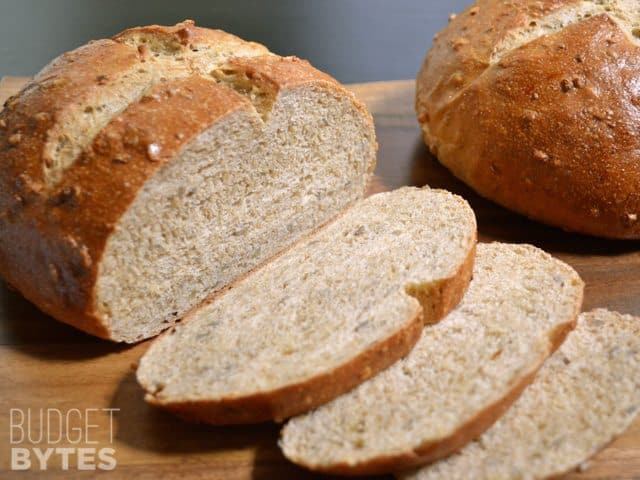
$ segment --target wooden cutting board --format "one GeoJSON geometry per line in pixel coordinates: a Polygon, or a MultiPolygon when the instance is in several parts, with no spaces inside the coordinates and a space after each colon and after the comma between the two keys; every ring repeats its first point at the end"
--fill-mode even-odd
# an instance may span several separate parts
{"type": "MultiPolygon", "coordinates": [[[[132,369],[148,346],[148,342],[131,347],[113,344],[93,338],[47,317],[15,293],[1,286],[0,294],[0,478],[39,478],[43,476],[62,478],[91,476],[92,472],[77,472],[77,455],[70,456],[70,471],[63,471],[61,455],[54,452],[43,473],[31,452],[31,470],[17,474],[10,471],[12,447],[52,447],[112,448],[117,465],[110,478],[173,478],[244,479],[323,478],[305,472],[288,463],[277,449],[278,426],[270,424],[246,427],[221,428],[188,424],[146,405],[132,369]],[[38,439],[40,418],[50,418],[49,439],[38,439]],[[70,427],[59,428],[60,415],[70,427]],[[33,435],[20,442],[21,433],[33,435]],[[59,434],[67,432],[57,444],[59,434]]],[[[429,155],[421,140],[413,112],[413,80],[352,85],[353,91],[366,102],[375,117],[379,145],[376,190],[390,189],[405,185],[427,185],[448,189],[465,197],[476,211],[481,241],[528,242],[547,250],[576,268],[586,283],[584,308],[605,307],[640,316],[640,243],[607,241],[567,233],[529,221],[480,198],[454,178],[429,155]]],[[[594,458],[585,472],[569,474],[566,479],[640,479],[640,419],[629,431],[594,458]]],[[[17,91],[27,79],[13,77],[0,80],[0,101],[17,91]]],[[[84,461],[89,467],[96,462],[84,461]]]]}

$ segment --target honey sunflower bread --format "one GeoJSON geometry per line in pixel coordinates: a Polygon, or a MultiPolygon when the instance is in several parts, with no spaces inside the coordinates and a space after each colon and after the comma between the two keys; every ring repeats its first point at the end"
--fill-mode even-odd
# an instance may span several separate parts
{"type": "Polygon", "coordinates": [[[417,79],[416,110],[426,144],[444,165],[481,195],[536,220],[565,229],[603,237],[640,238],[640,139],[638,135],[640,64],[640,11],[637,0],[479,0],[458,16],[453,15],[450,24],[436,36],[417,79]]]}
{"type": "Polygon", "coordinates": [[[438,324],[426,327],[418,343],[406,357],[352,391],[309,413],[292,419],[283,428],[280,445],[285,456],[293,462],[313,470],[334,474],[363,475],[391,472],[439,459],[455,451],[490,427],[519,396],[551,353],[558,347],[575,324],[582,303],[583,283],[573,269],[531,245],[478,244],[472,283],[458,307],[438,324]]]}
{"type": "Polygon", "coordinates": [[[360,202],[314,235],[300,242],[204,306],[195,310],[181,323],[157,339],[140,361],[137,376],[149,402],[192,420],[218,424],[232,424],[279,420],[310,410],[346,392],[406,355],[420,337],[424,324],[438,321],[458,303],[470,281],[475,253],[476,225],[472,210],[463,199],[444,191],[406,187],[395,191],[376,195],[360,202]]]}
{"type": "Polygon", "coordinates": [[[7,101],[0,115],[0,275],[46,313],[90,333],[113,340],[133,342],[159,333],[212,293],[218,291],[313,230],[362,197],[375,162],[376,141],[371,116],[357,99],[330,77],[295,57],[279,57],[262,46],[217,30],[196,27],[190,20],[171,27],[151,26],[128,29],[110,39],[93,41],[50,62],[21,92],[7,101]]]}
{"type": "Polygon", "coordinates": [[[545,364],[533,382],[514,405],[496,424],[478,439],[450,457],[420,470],[398,476],[404,480],[462,480],[470,478],[479,480],[512,479],[530,480],[556,477],[577,467],[629,427],[635,417],[640,411],[640,318],[622,315],[604,310],[596,310],[581,315],[577,327],[562,346],[545,364]]]}

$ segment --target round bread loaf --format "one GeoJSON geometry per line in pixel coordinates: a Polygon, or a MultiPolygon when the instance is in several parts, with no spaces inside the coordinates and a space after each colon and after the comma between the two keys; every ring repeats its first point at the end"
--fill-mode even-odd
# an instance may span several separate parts
{"type": "Polygon", "coordinates": [[[613,238],[640,238],[640,14],[637,0],[516,0],[479,0],[459,16],[452,15],[450,25],[437,35],[417,79],[416,109],[426,143],[444,165],[481,195],[534,219],[572,231],[613,238]]]}
{"type": "Polygon", "coordinates": [[[330,77],[298,58],[275,56],[264,47],[219,31],[195,27],[191,20],[172,27],[150,26],[130,29],[110,39],[95,41],[57,58],[36,76],[19,94],[9,99],[0,115],[0,275],[44,311],[87,332],[114,340],[132,342],[157,334],[211,294],[261,264],[362,197],[375,162],[375,135],[371,117],[359,101],[330,77]]]}

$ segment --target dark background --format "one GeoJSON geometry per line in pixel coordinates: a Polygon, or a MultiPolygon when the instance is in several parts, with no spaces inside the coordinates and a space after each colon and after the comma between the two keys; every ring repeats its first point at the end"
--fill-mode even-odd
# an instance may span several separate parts
{"type": "Polygon", "coordinates": [[[343,82],[357,82],[414,78],[431,43],[432,36],[445,25],[449,14],[463,9],[472,0],[158,0],[0,0],[0,75],[32,75],[54,57],[91,39],[108,37],[130,26],[150,24],[174,24],[186,18],[193,18],[198,25],[223,29],[247,39],[263,43],[276,53],[307,58],[317,67],[328,72],[343,82]]]}

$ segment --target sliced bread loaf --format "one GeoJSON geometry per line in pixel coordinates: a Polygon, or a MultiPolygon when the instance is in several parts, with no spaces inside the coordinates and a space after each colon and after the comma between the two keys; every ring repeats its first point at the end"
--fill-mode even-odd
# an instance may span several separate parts
{"type": "Polygon", "coordinates": [[[282,430],[281,447],[287,459],[313,470],[342,474],[367,474],[387,472],[438,459],[461,447],[487,429],[520,394],[545,360],[563,340],[574,325],[582,302],[583,284],[575,270],[530,245],[479,244],[473,280],[460,305],[439,324],[426,328],[419,342],[407,357],[349,393],[308,414],[291,420],[282,430]]]}
{"type": "Polygon", "coordinates": [[[141,360],[137,375],[149,402],[195,420],[218,424],[246,423],[285,418],[307,411],[349,390],[408,353],[420,336],[424,322],[435,322],[456,305],[466,289],[471,276],[476,240],[476,226],[473,212],[464,200],[447,192],[427,189],[404,188],[393,192],[379,194],[362,201],[324,229],[298,244],[206,305],[191,313],[186,321],[157,340],[141,360]]]}
{"type": "Polygon", "coordinates": [[[112,340],[132,342],[157,334],[183,316],[191,308],[311,232],[362,197],[375,163],[376,142],[372,119],[360,101],[330,77],[299,58],[275,56],[262,46],[220,31],[196,27],[190,20],[171,27],[152,26],[129,29],[113,38],[93,42],[64,54],[46,67],[19,94],[8,100],[0,115],[0,275],[45,312],[86,331],[112,340]]]}
{"type": "Polygon", "coordinates": [[[616,436],[626,430],[640,410],[640,319],[603,310],[597,310],[580,316],[577,327],[562,346],[545,364],[533,382],[509,411],[478,439],[448,458],[414,472],[401,475],[404,480],[527,479],[538,479],[554,477],[577,467],[616,436]]]}

